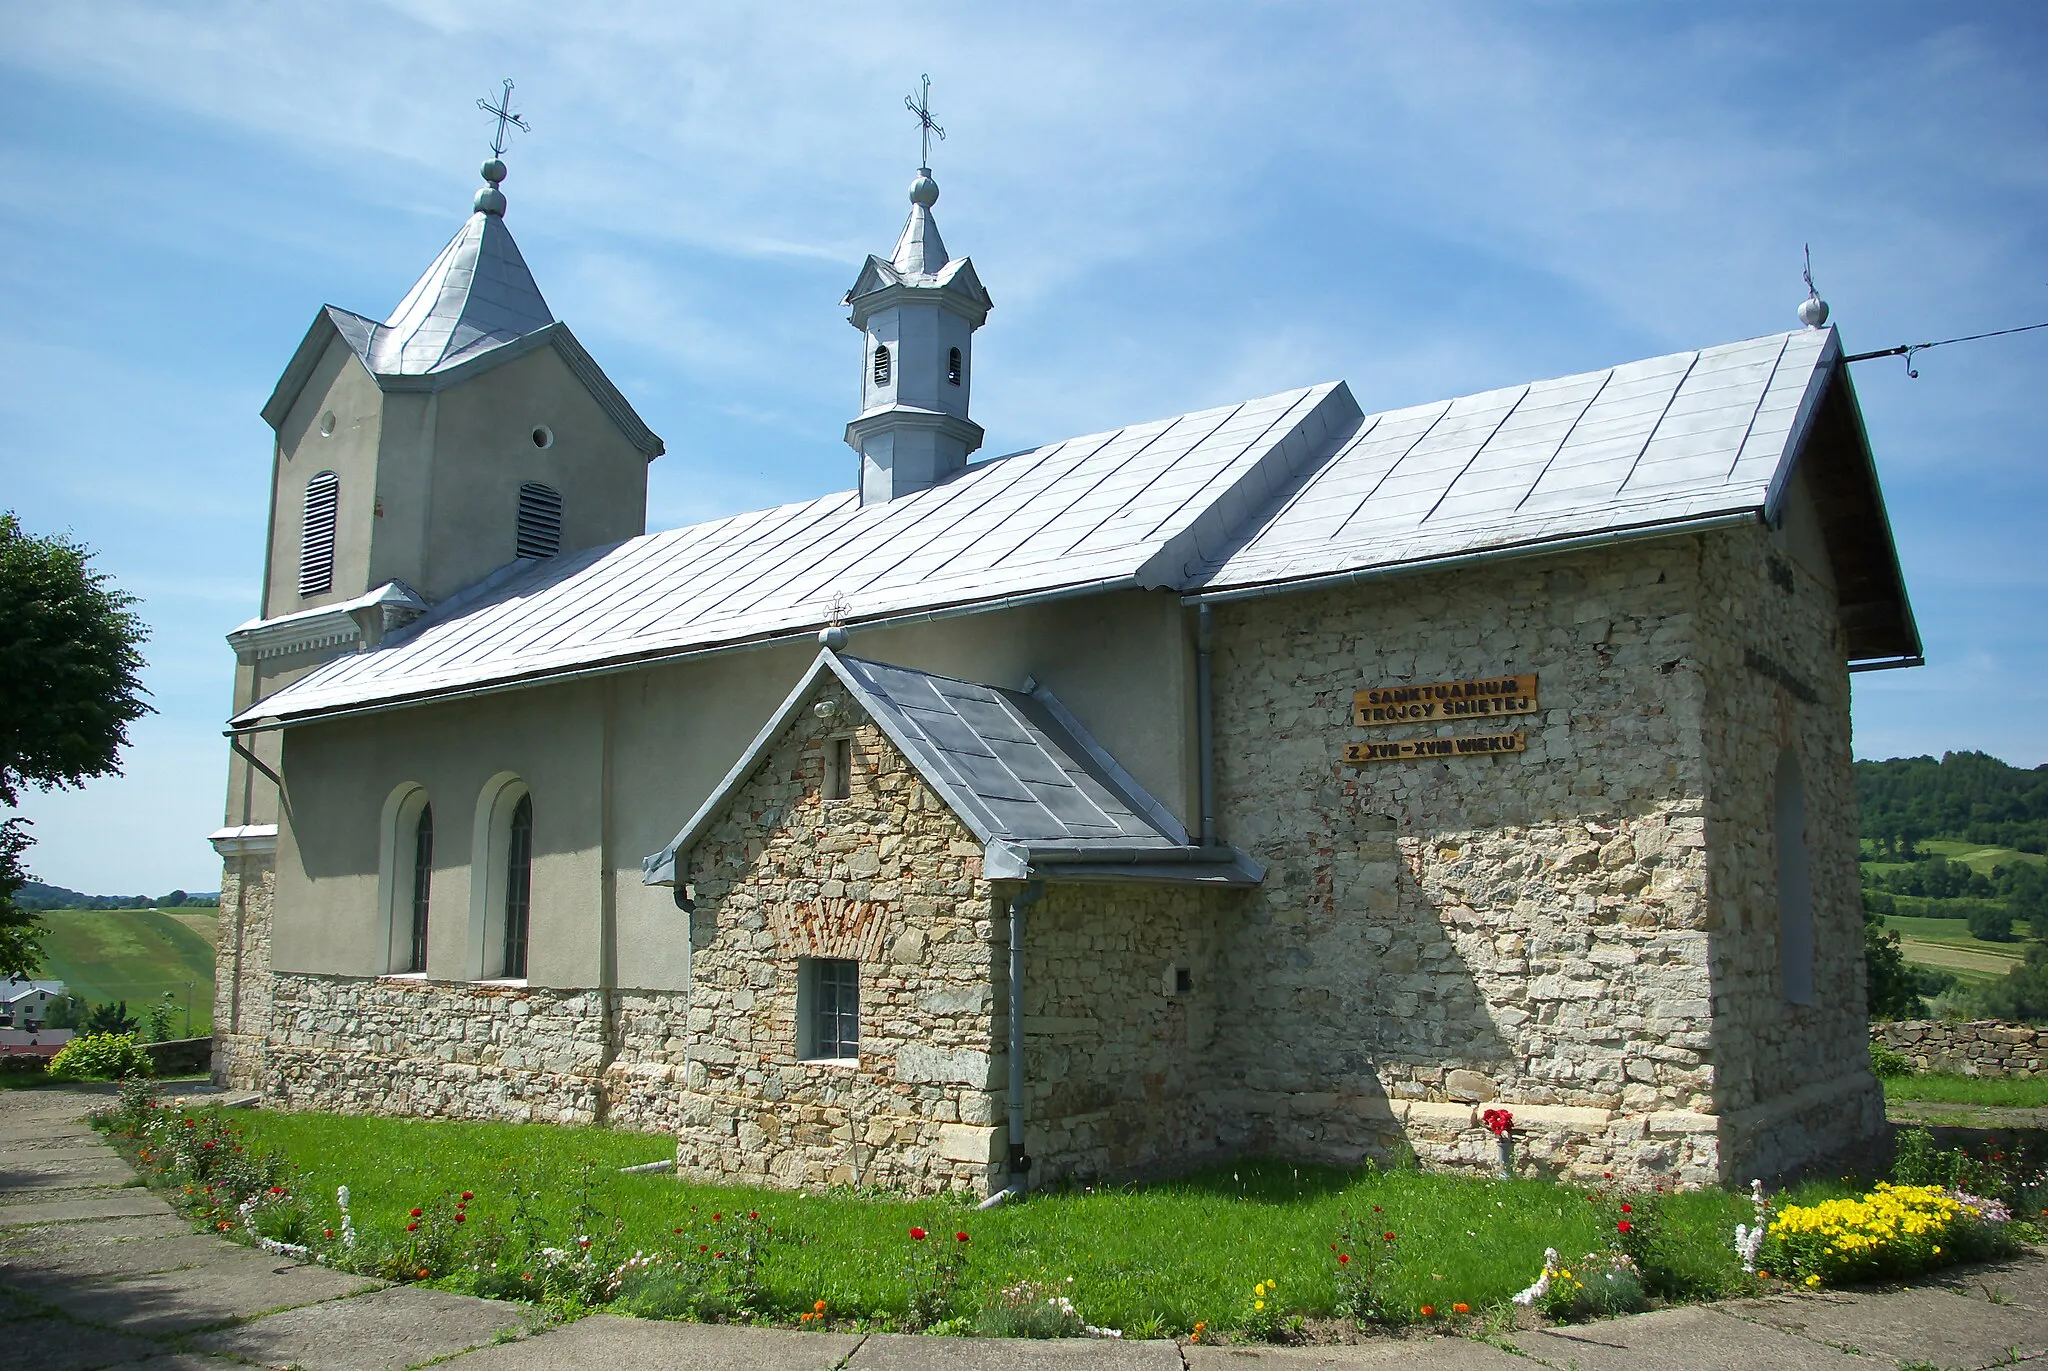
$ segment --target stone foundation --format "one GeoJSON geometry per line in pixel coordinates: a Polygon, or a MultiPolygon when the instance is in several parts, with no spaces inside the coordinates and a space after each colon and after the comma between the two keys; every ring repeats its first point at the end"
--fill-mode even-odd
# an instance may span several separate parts
{"type": "Polygon", "coordinates": [[[247,1089],[263,1088],[265,1060],[271,1025],[270,935],[275,874],[272,856],[243,854],[224,861],[217,934],[212,1074],[217,1083],[247,1089]]]}

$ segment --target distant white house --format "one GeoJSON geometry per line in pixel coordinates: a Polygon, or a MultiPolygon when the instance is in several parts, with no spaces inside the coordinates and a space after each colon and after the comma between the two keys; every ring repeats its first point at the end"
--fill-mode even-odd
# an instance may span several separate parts
{"type": "Polygon", "coordinates": [[[32,980],[15,977],[0,985],[0,1029],[35,1031],[44,1022],[49,1004],[65,994],[64,982],[52,980],[32,980]]]}

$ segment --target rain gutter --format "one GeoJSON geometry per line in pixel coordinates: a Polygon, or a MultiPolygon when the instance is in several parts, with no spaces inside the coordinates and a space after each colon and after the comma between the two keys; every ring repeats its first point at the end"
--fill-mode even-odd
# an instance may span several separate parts
{"type": "MultiPolygon", "coordinates": [[[[571,683],[637,670],[648,666],[673,664],[716,655],[749,651],[815,639],[816,625],[708,646],[654,651],[587,667],[546,669],[453,690],[431,692],[331,710],[318,710],[285,719],[272,718],[223,729],[223,736],[233,737],[274,731],[301,724],[364,717],[414,707],[460,701],[534,686],[571,683]]],[[[965,602],[937,609],[909,612],[849,623],[848,630],[864,632],[1026,607],[1120,590],[1148,588],[1135,576],[1121,576],[995,599],[965,602]]]]}

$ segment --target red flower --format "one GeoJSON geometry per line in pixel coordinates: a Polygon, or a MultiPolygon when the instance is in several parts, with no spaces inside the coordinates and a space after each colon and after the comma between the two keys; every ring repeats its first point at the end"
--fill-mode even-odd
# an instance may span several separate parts
{"type": "Polygon", "coordinates": [[[909,1229],[909,1235],[912,1239],[922,1241],[927,1235],[927,1231],[920,1227],[914,1226],[909,1229]]]}
{"type": "Polygon", "coordinates": [[[414,1208],[409,1211],[409,1216],[413,1218],[418,1218],[422,1216],[422,1210],[419,1208],[414,1208]]]}
{"type": "Polygon", "coordinates": [[[705,1252],[709,1250],[708,1245],[700,1244],[698,1250],[701,1252],[705,1252]]]}
{"type": "Polygon", "coordinates": [[[675,1235],[680,1235],[683,1231],[681,1227],[675,1227],[672,1231],[675,1235]]]}
{"type": "Polygon", "coordinates": [[[1625,1234],[1632,1231],[1632,1225],[1628,1219],[1617,1220],[1616,1228],[1618,1232],[1625,1234]]]}
{"type": "Polygon", "coordinates": [[[1420,1314],[1426,1318],[1434,1317],[1436,1313],[1434,1305],[1425,1304],[1420,1307],[1420,1314]]]}
{"type": "Polygon", "coordinates": [[[723,1251],[714,1253],[714,1257],[717,1259],[724,1259],[726,1255],[723,1251]]]}
{"type": "Polygon", "coordinates": [[[324,1229],[324,1236],[328,1239],[333,1239],[335,1235],[334,1229],[324,1229]]]}
{"type": "Polygon", "coordinates": [[[1389,1231],[1383,1234],[1384,1242],[1392,1243],[1396,1241],[1396,1233],[1389,1231]]]}
{"type": "Polygon", "coordinates": [[[758,1211],[750,1211],[748,1216],[750,1220],[757,1220],[760,1218],[758,1211]]]}
{"type": "Polygon", "coordinates": [[[964,1231],[956,1232],[956,1242],[965,1243],[969,1242],[969,1234],[964,1231]]]}
{"type": "Polygon", "coordinates": [[[1350,1257],[1348,1254],[1342,1254],[1340,1253],[1337,1259],[1340,1264],[1348,1264],[1350,1257]]]}
{"type": "Polygon", "coordinates": [[[454,1216],[454,1222],[461,1223],[465,1221],[466,1215],[461,1212],[457,1212],[454,1216]]]}
{"type": "Polygon", "coordinates": [[[473,1192],[466,1190],[460,1194],[460,1200],[466,1203],[473,1199],[473,1192]]]}
{"type": "Polygon", "coordinates": [[[1620,1208],[1621,1212],[1625,1214],[1633,1212],[1631,1203],[1621,1203],[1620,1208]]]}
{"type": "Polygon", "coordinates": [[[1614,1179],[1612,1171],[1603,1172],[1603,1179],[1610,1180],[1614,1179]]]}
{"type": "Polygon", "coordinates": [[[407,1224],[407,1231],[415,1231],[419,1225],[417,1221],[407,1224]]]}
{"type": "Polygon", "coordinates": [[[714,1212],[712,1216],[712,1221],[715,1223],[722,1221],[722,1213],[718,1212],[714,1212]]]}
{"type": "Polygon", "coordinates": [[[1469,1314],[1470,1310],[1468,1304],[1460,1302],[1453,1305],[1452,1312],[1460,1315],[1469,1314]]]}

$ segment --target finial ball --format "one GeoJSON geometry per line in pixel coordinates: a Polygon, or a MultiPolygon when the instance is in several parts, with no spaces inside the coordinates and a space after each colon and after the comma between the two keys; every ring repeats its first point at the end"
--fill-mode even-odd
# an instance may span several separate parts
{"type": "Polygon", "coordinates": [[[909,198],[912,203],[928,208],[934,205],[939,196],[939,187],[926,171],[921,171],[919,176],[913,182],[909,190],[909,198]]]}
{"type": "Polygon", "coordinates": [[[507,177],[507,168],[500,158],[493,157],[482,164],[481,173],[483,178],[493,186],[500,184],[507,177]]]}
{"type": "Polygon", "coordinates": [[[1828,304],[1816,295],[1812,295],[1800,304],[1797,311],[1798,317],[1806,327],[1816,329],[1825,326],[1830,312],[1828,304]]]}
{"type": "Polygon", "coordinates": [[[504,215],[507,203],[505,195],[494,186],[487,186],[477,192],[473,202],[474,209],[485,214],[500,217],[504,215]]]}
{"type": "Polygon", "coordinates": [[[822,647],[837,652],[845,649],[849,641],[847,630],[843,626],[832,624],[821,630],[817,638],[822,647]]]}

